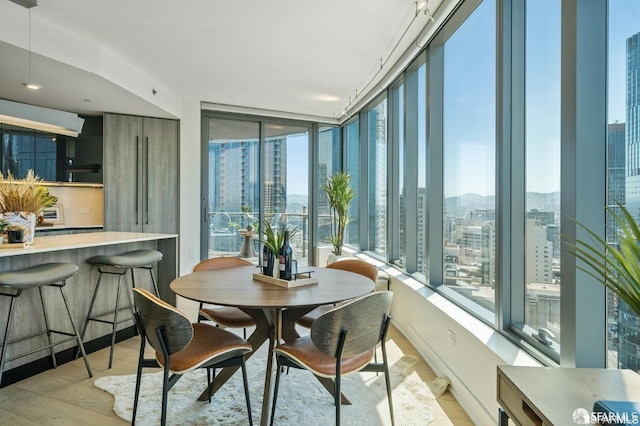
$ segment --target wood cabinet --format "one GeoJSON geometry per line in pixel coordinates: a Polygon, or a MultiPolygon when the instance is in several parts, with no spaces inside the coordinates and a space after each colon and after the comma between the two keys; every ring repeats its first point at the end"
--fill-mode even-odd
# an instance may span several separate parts
{"type": "Polygon", "coordinates": [[[104,229],[108,231],[124,231],[177,233],[179,204],[178,191],[179,176],[178,143],[178,121],[173,120],[110,114],[104,114],[104,210],[105,214],[104,229]]]}

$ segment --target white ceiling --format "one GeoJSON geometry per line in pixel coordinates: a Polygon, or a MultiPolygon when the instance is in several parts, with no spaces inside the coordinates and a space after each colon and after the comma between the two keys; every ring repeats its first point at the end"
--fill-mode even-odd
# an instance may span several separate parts
{"type": "MultiPolygon", "coordinates": [[[[0,0],[0,98],[88,114],[115,112],[155,116],[180,116],[179,104],[186,99],[332,118],[336,118],[345,107],[358,101],[382,78],[408,49],[417,51],[416,42],[432,24],[424,13],[417,14],[415,0],[264,0],[260,1],[234,0],[38,0],[39,5],[30,11],[7,0],[0,0]],[[22,85],[29,77],[29,56],[31,60],[31,77],[44,87],[35,95],[22,85]]],[[[426,6],[436,17],[441,0],[430,0],[426,6]]]]}

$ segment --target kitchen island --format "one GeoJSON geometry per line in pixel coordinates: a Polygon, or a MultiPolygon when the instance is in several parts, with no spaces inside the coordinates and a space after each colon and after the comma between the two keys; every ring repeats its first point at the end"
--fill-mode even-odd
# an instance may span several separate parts
{"type": "MultiPolygon", "coordinates": [[[[50,262],[66,262],[76,264],[79,268],[78,274],[68,280],[64,290],[68,300],[72,316],[78,328],[82,330],[98,275],[96,268],[85,261],[98,254],[113,254],[140,249],[154,249],[163,253],[163,258],[154,269],[161,298],[175,305],[175,295],[168,286],[178,276],[178,234],[168,234],[125,232],[92,232],[88,233],[35,237],[33,245],[22,247],[0,245],[0,270],[7,271],[50,262]]],[[[18,298],[11,332],[12,336],[25,335],[42,328],[43,323],[38,292],[31,289],[18,298]]],[[[6,363],[2,386],[52,367],[48,349],[6,363]]],[[[90,324],[84,340],[85,347],[89,353],[110,345],[111,326],[107,324],[90,324]]],[[[51,302],[46,305],[50,320],[58,329],[69,326],[65,318],[64,306],[58,296],[48,292],[55,289],[44,288],[42,293],[46,299],[51,294],[51,302]]],[[[98,296],[95,310],[101,312],[113,310],[117,278],[108,276],[110,292],[98,296]]],[[[14,354],[27,352],[31,348],[42,346],[40,339],[47,340],[45,335],[12,345],[7,348],[9,358],[14,354]]],[[[75,358],[75,346],[70,342],[56,347],[59,364],[75,358]]],[[[9,298],[0,296],[0,331],[6,326],[9,298]]],[[[130,337],[135,333],[134,325],[131,321],[119,325],[118,340],[130,337]]],[[[147,271],[136,271],[136,284],[146,288],[152,288],[147,271]]],[[[127,284],[130,288],[130,274],[127,274],[127,284]]]]}

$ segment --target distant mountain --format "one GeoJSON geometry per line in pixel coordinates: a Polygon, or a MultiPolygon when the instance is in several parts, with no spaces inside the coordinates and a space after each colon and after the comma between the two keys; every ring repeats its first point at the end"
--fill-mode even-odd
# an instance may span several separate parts
{"type": "MultiPolygon", "coordinates": [[[[477,210],[495,210],[495,195],[485,196],[473,193],[469,193],[459,196],[445,198],[445,207],[448,212],[453,213],[460,210],[464,211],[477,210]]],[[[527,210],[536,209],[542,211],[558,211],[560,203],[560,191],[549,193],[527,192],[527,210]]],[[[297,211],[303,206],[308,206],[308,196],[300,194],[287,194],[287,203],[290,208],[294,206],[297,211]]]]}
{"type": "Polygon", "coordinates": [[[287,197],[287,204],[298,204],[306,206],[308,206],[308,196],[306,195],[294,194],[288,194],[287,197]]]}
{"type": "MultiPolygon", "coordinates": [[[[460,210],[468,211],[473,210],[481,210],[486,209],[491,210],[495,210],[495,195],[485,196],[473,193],[469,193],[459,196],[445,198],[445,207],[450,214],[460,210]]],[[[526,201],[528,210],[536,209],[542,211],[555,211],[559,209],[560,201],[560,192],[556,191],[551,193],[528,192],[526,201]]]]}
{"type": "Polygon", "coordinates": [[[551,211],[558,210],[560,205],[560,191],[549,193],[527,192],[527,210],[536,209],[542,211],[551,211]]]}
{"type": "Polygon", "coordinates": [[[468,193],[460,196],[445,198],[445,207],[446,211],[453,213],[460,210],[468,211],[471,210],[481,210],[486,209],[491,210],[495,210],[495,196],[484,196],[473,193],[468,193]]]}

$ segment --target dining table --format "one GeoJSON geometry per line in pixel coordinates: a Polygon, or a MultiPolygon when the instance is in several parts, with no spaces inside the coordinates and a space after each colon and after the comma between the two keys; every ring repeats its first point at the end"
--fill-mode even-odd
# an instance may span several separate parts
{"type": "MultiPolygon", "coordinates": [[[[330,268],[314,267],[299,267],[306,277],[317,278],[317,283],[287,287],[253,278],[261,270],[254,266],[243,266],[224,269],[194,272],[180,277],[171,282],[170,287],[176,294],[193,301],[216,305],[237,307],[255,319],[256,327],[247,339],[254,350],[246,356],[247,360],[268,340],[267,361],[260,424],[266,426],[269,414],[271,394],[271,381],[273,373],[273,350],[276,344],[282,341],[288,342],[301,336],[296,329],[296,320],[319,306],[338,303],[365,295],[375,290],[375,282],[357,273],[330,268]]],[[[226,367],[216,375],[213,381],[201,394],[198,400],[207,400],[210,391],[214,394],[240,367],[226,367]]],[[[332,395],[334,388],[332,379],[316,377],[332,395]]],[[[341,394],[341,404],[349,404],[348,398],[341,394]]]]}

